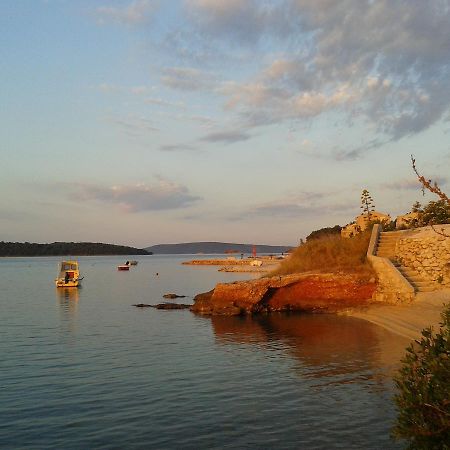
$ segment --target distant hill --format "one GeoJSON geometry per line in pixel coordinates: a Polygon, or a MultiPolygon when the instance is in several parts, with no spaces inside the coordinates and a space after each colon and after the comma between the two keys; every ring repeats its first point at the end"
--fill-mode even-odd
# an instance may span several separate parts
{"type": "Polygon", "coordinates": [[[132,247],[100,243],[78,242],[56,242],[48,244],[31,243],[5,242],[0,242],[0,256],[69,256],[67,255],[76,256],[107,255],[147,255],[151,253],[146,250],[132,247]]]}
{"type": "MultiPolygon", "coordinates": [[[[203,253],[207,254],[242,253],[251,253],[253,248],[253,244],[221,243],[223,242],[193,242],[189,243],[167,244],[158,244],[144,249],[155,254],[194,254],[203,253]]],[[[284,253],[293,247],[287,246],[259,245],[255,245],[257,253],[284,253]]]]}

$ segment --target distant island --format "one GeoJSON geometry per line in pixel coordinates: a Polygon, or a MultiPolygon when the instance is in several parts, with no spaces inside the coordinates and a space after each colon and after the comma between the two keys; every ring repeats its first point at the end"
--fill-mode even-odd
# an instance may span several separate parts
{"type": "Polygon", "coordinates": [[[168,244],[160,244],[148,247],[144,249],[155,254],[197,254],[201,253],[208,254],[218,254],[235,253],[239,254],[244,253],[252,253],[254,246],[257,253],[262,253],[275,254],[284,253],[293,248],[290,246],[258,245],[233,243],[213,242],[192,242],[188,243],[168,244]]]}
{"type": "Polygon", "coordinates": [[[152,253],[144,249],[140,249],[132,247],[101,243],[81,242],[57,242],[46,244],[32,243],[6,242],[0,241],[0,257],[11,256],[76,256],[111,255],[150,255],[152,253]]]}

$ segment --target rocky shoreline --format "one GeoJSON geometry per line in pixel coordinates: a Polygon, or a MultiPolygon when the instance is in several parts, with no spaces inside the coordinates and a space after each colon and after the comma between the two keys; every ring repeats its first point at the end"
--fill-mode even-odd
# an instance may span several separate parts
{"type": "Polygon", "coordinates": [[[332,313],[341,312],[356,307],[367,306],[375,301],[373,300],[377,285],[376,280],[363,281],[357,275],[341,273],[328,273],[324,274],[310,273],[282,276],[266,277],[253,280],[230,283],[220,283],[211,291],[197,295],[191,308],[192,312],[204,315],[237,315],[289,311],[316,313],[332,313]]]}

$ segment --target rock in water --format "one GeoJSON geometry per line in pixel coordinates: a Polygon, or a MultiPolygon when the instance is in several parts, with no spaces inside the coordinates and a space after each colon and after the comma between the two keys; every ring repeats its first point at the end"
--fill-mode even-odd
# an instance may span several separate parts
{"type": "Polygon", "coordinates": [[[163,298],[172,299],[180,298],[184,298],[187,296],[183,295],[179,295],[172,293],[168,293],[163,295],[163,298]]]}
{"type": "Polygon", "coordinates": [[[273,277],[254,280],[230,283],[220,283],[211,291],[196,296],[191,311],[199,314],[216,315],[229,315],[250,314],[281,311],[323,312],[338,312],[349,308],[364,306],[373,302],[372,297],[377,286],[375,282],[362,281],[358,276],[350,274],[315,274],[307,273],[273,277]]]}
{"type": "Polygon", "coordinates": [[[165,303],[161,303],[154,306],[157,309],[171,310],[188,309],[192,306],[187,304],[183,304],[171,303],[167,302],[165,303]]]}
{"type": "Polygon", "coordinates": [[[133,306],[141,308],[148,307],[158,309],[171,310],[188,309],[193,305],[183,304],[179,304],[175,303],[166,302],[164,303],[155,304],[155,305],[141,303],[131,305],[133,306]]]}

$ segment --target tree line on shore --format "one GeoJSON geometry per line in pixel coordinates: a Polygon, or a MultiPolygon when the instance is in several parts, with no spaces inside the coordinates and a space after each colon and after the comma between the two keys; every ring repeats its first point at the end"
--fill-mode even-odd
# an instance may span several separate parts
{"type": "Polygon", "coordinates": [[[24,242],[26,243],[12,242],[8,242],[0,241],[0,257],[11,256],[64,256],[68,255],[79,256],[102,255],[150,255],[152,253],[145,250],[127,246],[101,243],[81,242],[57,242],[46,244],[34,243],[24,242]]]}

